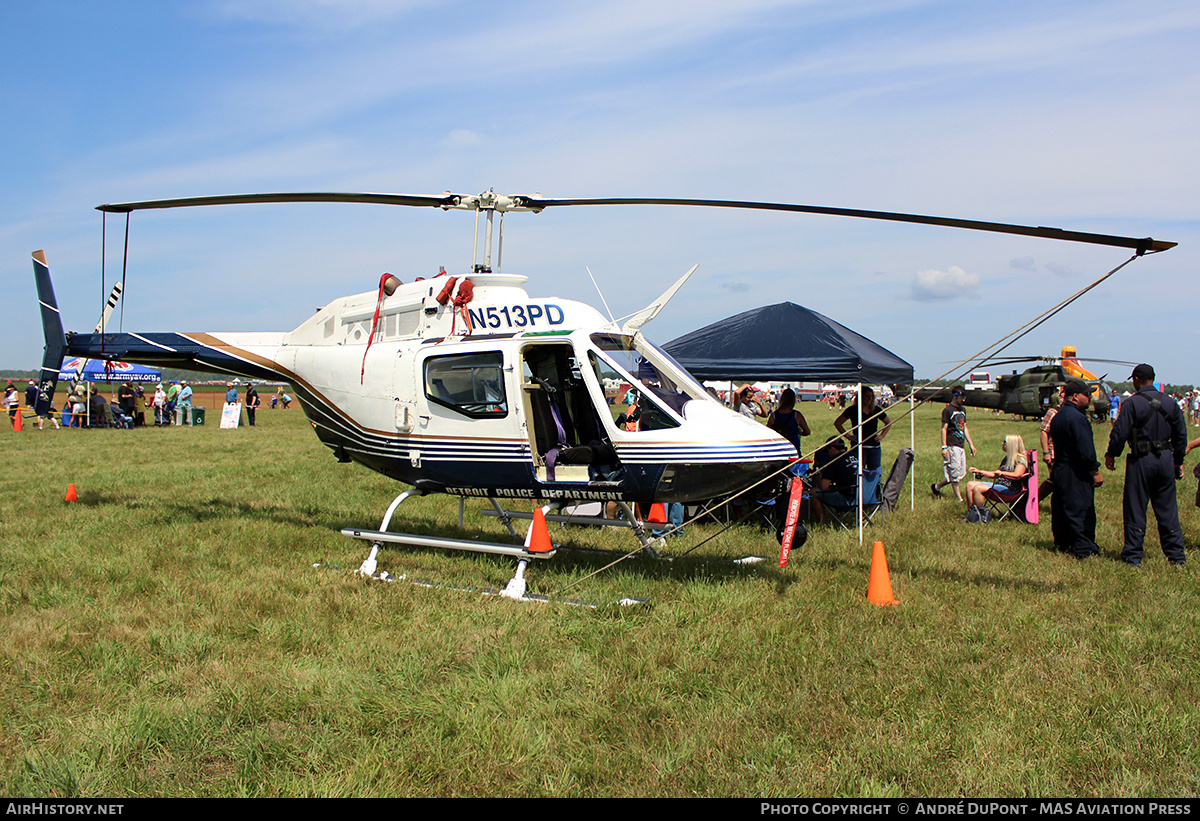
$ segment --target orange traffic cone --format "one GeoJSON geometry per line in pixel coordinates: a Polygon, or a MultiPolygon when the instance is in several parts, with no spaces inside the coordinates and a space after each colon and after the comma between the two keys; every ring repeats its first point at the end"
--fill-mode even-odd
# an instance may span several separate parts
{"type": "Polygon", "coordinates": [[[14,426],[13,428],[15,432],[22,432],[23,428],[22,421],[22,414],[19,408],[15,414],[14,421],[14,426]]]}
{"type": "Polygon", "coordinates": [[[667,518],[666,513],[665,504],[661,503],[656,503],[651,505],[647,521],[654,523],[667,523],[667,518]]]}
{"type": "Polygon", "coordinates": [[[551,542],[545,517],[541,508],[535,508],[528,549],[531,553],[545,553],[552,552],[554,548],[551,542]]]}
{"type": "Polygon", "coordinates": [[[74,483],[70,483],[65,497],[65,502],[72,502],[77,501],[77,494],[76,487],[74,483]]]}
{"type": "Polygon", "coordinates": [[[884,547],[882,541],[874,541],[868,589],[868,600],[875,605],[883,606],[898,604],[898,600],[894,598],[884,547]]]}

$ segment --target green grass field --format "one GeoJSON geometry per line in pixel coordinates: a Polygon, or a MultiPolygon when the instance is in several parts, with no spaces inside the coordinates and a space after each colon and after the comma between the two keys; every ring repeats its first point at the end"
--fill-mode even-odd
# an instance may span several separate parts
{"type": "MultiPolygon", "coordinates": [[[[39,796],[1023,796],[1191,796],[1199,791],[1198,569],[1170,572],[1152,532],[1141,571],[1119,564],[1121,471],[1098,492],[1100,558],[1081,563],[1052,551],[1047,504],[1041,525],[968,525],[955,502],[931,500],[927,486],[941,473],[936,443],[939,407],[917,414],[916,511],[902,509],[858,538],[819,527],[780,571],[776,541],[753,527],[737,527],[671,563],[635,558],[587,579],[605,560],[567,552],[530,570],[531,590],[604,602],[641,595],[653,604],[632,609],[523,604],[454,590],[361,580],[353,574],[367,550],[337,533],[342,526],[375,527],[399,486],[356,465],[340,465],[316,439],[300,411],[260,411],[258,428],[109,431],[0,431],[6,465],[0,483],[0,794],[39,796]],[[878,608],[865,600],[872,539],[885,543],[899,606],[878,608]],[[739,568],[727,560],[750,552],[773,560],[739,568]],[[77,484],[79,502],[63,503],[68,483],[77,484]]],[[[473,586],[502,586],[513,572],[511,560],[423,550],[387,550],[379,565],[391,573],[473,586]]],[[[467,502],[466,534],[458,531],[456,500],[439,496],[405,503],[392,528],[504,542],[502,528],[467,502]]],[[[1002,435],[1016,431],[1036,443],[1036,425],[974,411],[968,421],[988,469],[999,463],[1002,435]]],[[[625,534],[551,525],[553,540],[617,549],[633,544],[625,534]]],[[[1193,545],[1200,523],[1190,473],[1180,492],[1185,534],[1193,545]]],[[[669,546],[678,555],[717,531],[715,526],[692,526],[669,546]]],[[[805,403],[816,442],[832,431],[833,412],[805,403]]],[[[885,442],[885,465],[909,438],[906,419],[885,442]]]]}

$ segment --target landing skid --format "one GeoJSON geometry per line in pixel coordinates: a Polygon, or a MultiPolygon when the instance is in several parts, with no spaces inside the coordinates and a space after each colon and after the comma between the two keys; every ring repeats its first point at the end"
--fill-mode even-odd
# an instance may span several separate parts
{"type": "Polygon", "coordinates": [[[556,550],[542,553],[534,553],[521,546],[410,534],[352,529],[344,529],[340,532],[345,536],[377,544],[387,543],[431,548],[460,550],[509,556],[521,559],[548,559],[555,555],[556,550]]]}
{"type": "MultiPolygon", "coordinates": [[[[514,600],[544,603],[564,603],[582,606],[599,606],[576,600],[560,599],[527,593],[524,574],[530,559],[549,559],[556,554],[558,548],[536,551],[530,549],[532,529],[523,537],[512,525],[512,519],[533,519],[533,513],[505,511],[496,499],[490,499],[495,510],[484,513],[498,518],[515,538],[524,538],[523,546],[413,534],[388,532],[387,527],[400,504],[414,496],[425,496],[425,491],[414,488],[398,495],[389,506],[377,532],[348,528],[341,531],[343,536],[371,543],[371,551],[357,571],[361,577],[376,578],[378,552],[385,543],[440,549],[448,549],[508,556],[519,560],[514,576],[502,591],[483,588],[462,588],[458,586],[411,581],[424,586],[441,586],[506,597],[514,600]]],[[[608,523],[631,526],[646,551],[656,556],[652,543],[662,541],[649,539],[627,505],[618,503],[629,520],[599,520],[608,523]]],[[[546,518],[556,521],[571,521],[580,517],[560,516],[554,513],[560,503],[554,502],[542,509],[546,518]]],[[[622,605],[645,603],[645,599],[625,598],[618,603],[622,605]]],[[[459,517],[461,527],[463,502],[460,498],[459,517]]],[[[393,580],[385,572],[377,578],[393,580]]]]}

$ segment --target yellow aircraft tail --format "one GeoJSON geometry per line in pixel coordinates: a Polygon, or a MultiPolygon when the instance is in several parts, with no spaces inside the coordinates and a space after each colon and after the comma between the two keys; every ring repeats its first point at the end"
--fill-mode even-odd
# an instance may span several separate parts
{"type": "Polygon", "coordinates": [[[1062,349],[1060,363],[1065,372],[1075,377],[1087,380],[1099,380],[1097,376],[1085,368],[1078,362],[1076,348],[1073,346],[1064,346],[1062,349]]]}

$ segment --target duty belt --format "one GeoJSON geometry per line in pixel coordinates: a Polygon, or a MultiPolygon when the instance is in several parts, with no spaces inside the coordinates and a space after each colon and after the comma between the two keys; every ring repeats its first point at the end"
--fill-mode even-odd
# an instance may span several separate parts
{"type": "Polygon", "coordinates": [[[1144,456],[1152,453],[1156,456],[1171,448],[1171,441],[1139,440],[1131,446],[1131,455],[1138,456],[1144,456]]]}

